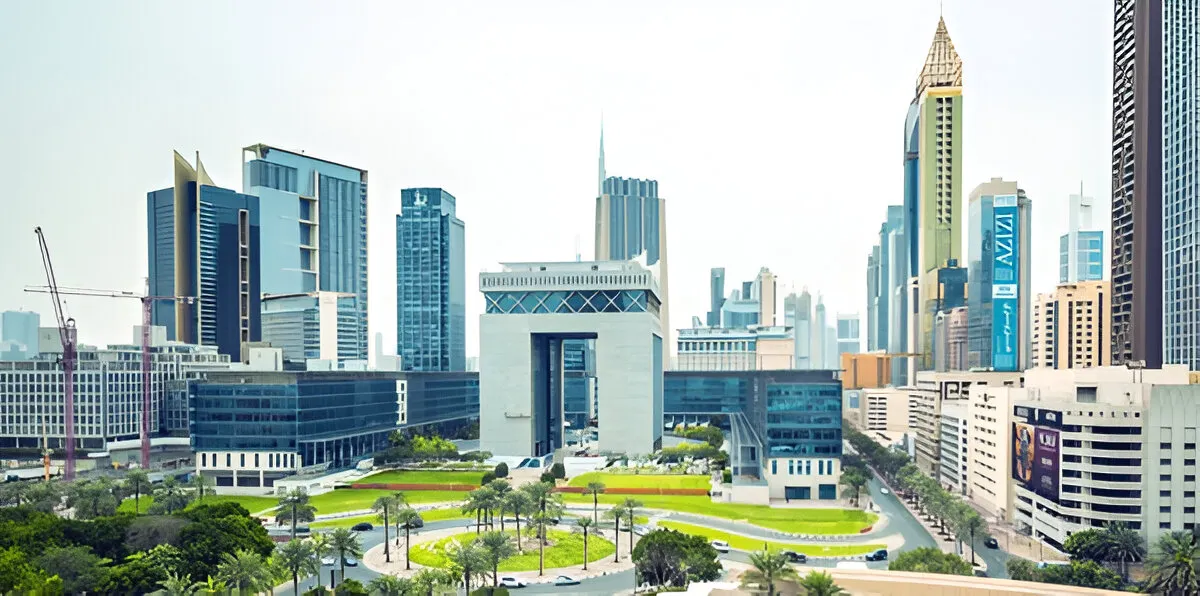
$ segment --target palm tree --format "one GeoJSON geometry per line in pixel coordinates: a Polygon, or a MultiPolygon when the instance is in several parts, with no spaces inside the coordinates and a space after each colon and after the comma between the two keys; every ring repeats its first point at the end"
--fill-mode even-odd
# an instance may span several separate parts
{"type": "Polygon", "coordinates": [[[543,575],[544,571],[544,548],[546,543],[545,536],[545,531],[548,524],[548,518],[547,514],[539,511],[533,514],[531,521],[536,526],[536,534],[538,539],[539,553],[539,576],[543,575]]]}
{"type": "Polygon", "coordinates": [[[185,575],[181,576],[174,573],[169,573],[166,579],[159,582],[163,596],[195,596],[201,588],[202,584],[192,582],[190,576],[185,575]]]}
{"type": "Polygon", "coordinates": [[[296,527],[298,523],[315,521],[316,510],[314,506],[310,504],[309,496],[303,487],[296,487],[279,498],[279,505],[276,511],[276,523],[281,524],[285,521],[291,526],[292,534],[292,539],[296,539],[296,527]]]}
{"type": "Polygon", "coordinates": [[[593,523],[598,524],[598,496],[605,492],[606,485],[602,482],[597,481],[593,481],[588,483],[584,491],[584,495],[591,495],[593,498],[593,523]]]}
{"type": "Polygon", "coordinates": [[[1148,575],[1145,589],[1147,593],[1178,594],[1184,595],[1200,593],[1200,579],[1197,575],[1197,563],[1200,558],[1200,543],[1192,532],[1182,531],[1175,531],[1160,537],[1155,549],[1148,559],[1147,564],[1148,575]]]}
{"type": "Polygon", "coordinates": [[[154,491],[154,504],[148,509],[148,513],[154,513],[156,509],[166,514],[182,510],[190,503],[191,495],[183,490],[174,476],[166,476],[154,491]]]}
{"type": "Polygon", "coordinates": [[[226,583],[223,581],[210,576],[209,576],[206,581],[198,584],[201,593],[208,595],[215,595],[223,593],[226,591],[226,583]]]}
{"type": "Polygon", "coordinates": [[[384,596],[404,596],[414,590],[414,580],[391,575],[380,575],[369,582],[366,587],[368,592],[373,595],[384,596]]]}
{"type": "Polygon", "coordinates": [[[448,551],[449,558],[455,566],[461,573],[466,593],[470,594],[471,577],[479,576],[486,567],[477,546],[473,543],[465,544],[460,543],[448,551]]]}
{"type": "Polygon", "coordinates": [[[643,504],[642,502],[632,498],[627,497],[622,504],[622,508],[627,518],[627,527],[630,534],[630,553],[632,556],[633,540],[634,517],[640,513],[640,508],[643,504]]]}
{"type": "Polygon", "coordinates": [[[135,498],[135,514],[140,514],[140,497],[151,485],[148,475],[143,469],[133,469],[126,474],[124,480],[124,485],[127,491],[132,492],[135,498]]]}
{"type": "Polygon", "coordinates": [[[975,555],[975,538],[985,538],[988,533],[988,525],[982,517],[968,506],[964,504],[965,511],[961,512],[957,517],[954,523],[956,530],[956,537],[961,541],[965,541],[969,543],[971,548],[971,564],[976,566],[975,555]]]}
{"type": "Polygon", "coordinates": [[[331,552],[331,547],[329,537],[326,533],[315,533],[309,538],[309,542],[312,548],[312,552],[313,558],[318,569],[320,568],[322,558],[331,552]]]}
{"type": "Polygon", "coordinates": [[[475,524],[477,535],[481,532],[481,517],[484,507],[482,488],[469,491],[466,500],[461,507],[462,513],[469,515],[474,512],[476,521],[475,524]]]}
{"type": "Polygon", "coordinates": [[[211,478],[207,477],[200,473],[193,474],[189,483],[190,487],[196,490],[197,501],[202,502],[208,489],[210,493],[216,482],[211,478]]]}
{"type": "Polygon", "coordinates": [[[476,495],[479,505],[483,511],[485,524],[491,529],[493,525],[493,511],[500,506],[501,500],[500,496],[497,491],[490,486],[482,486],[477,490],[478,494],[476,495]]]}
{"type": "Polygon", "coordinates": [[[269,588],[272,579],[270,570],[263,558],[255,552],[244,550],[240,550],[233,554],[224,553],[221,561],[217,567],[217,580],[224,582],[229,590],[237,589],[240,594],[247,592],[256,593],[265,588],[269,588]]]}
{"type": "Polygon", "coordinates": [[[412,588],[415,592],[432,596],[435,590],[439,588],[452,587],[457,583],[458,577],[457,572],[447,569],[423,568],[413,575],[412,580],[412,588]]]}
{"type": "Polygon", "coordinates": [[[513,492],[512,486],[507,480],[501,479],[497,479],[490,482],[487,486],[495,493],[496,497],[495,508],[498,509],[500,520],[500,530],[504,532],[504,513],[507,506],[507,496],[513,492]]]}
{"type": "Polygon", "coordinates": [[[294,594],[298,595],[298,579],[316,575],[320,572],[320,562],[313,556],[314,550],[312,543],[293,539],[277,548],[276,555],[277,563],[289,572],[292,578],[294,590],[294,594]]]}
{"type": "MultiPolygon", "coordinates": [[[[606,511],[606,518],[611,518],[614,522],[614,562],[619,562],[619,547],[620,525],[621,518],[625,515],[623,508],[624,504],[618,504],[606,511]]],[[[630,538],[632,541],[632,532],[630,538]]]]}
{"type": "Polygon", "coordinates": [[[520,526],[521,516],[528,514],[532,506],[532,503],[526,491],[515,490],[504,496],[504,508],[514,513],[516,520],[516,535],[518,552],[521,552],[521,539],[520,526]]]}
{"type": "Polygon", "coordinates": [[[583,551],[584,560],[583,565],[583,570],[586,571],[589,557],[588,556],[588,546],[589,530],[594,524],[592,518],[581,517],[576,520],[577,527],[581,529],[583,533],[584,542],[583,551]]]}
{"type": "Polygon", "coordinates": [[[493,586],[498,588],[498,566],[504,560],[516,554],[516,550],[509,541],[507,534],[499,531],[489,531],[476,540],[480,555],[492,570],[493,586]]]}
{"type": "Polygon", "coordinates": [[[372,510],[379,513],[379,517],[383,524],[384,532],[384,545],[385,561],[390,563],[390,546],[388,533],[390,524],[389,515],[398,508],[399,504],[395,496],[385,495],[377,498],[372,507],[372,510]]]}
{"type": "Polygon", "coordinates": [[[832,576],[826,572],[820,571],[811,571],[799,582],[802,592],[806,596],[845,596],[849,593],[835,584],[832,576]]]}
{"type": "Polygon", "coordinates": [[[420,518],[419,513],[410,507],[403,507],[397,511],[394,517],[397,525],[397,539],[399,530],[403,526],[405,539],[405,556],[406,570],[410,570],[411,566],[409,554],[410,542],[410,531],[414,522],[420,518]]]}
{"type": "Polygon", "coordinates": [[[358,558],[362,556],[362,545],[357,533],[351,531],[343,527],[335,529],[330,535],[330,548],[332,552],[338,553],[340,564],[340,569],[343,579],[345,575],[345,563],[347,557],[358,558]]]}
{"type": "Polygon", "coordinates": [[[863,489],[867,484],[867,478],[855,471],[850,471],[843,474],[841,478],[840,483],[846,490],[850,494],[855,506],[859,506],[859,497],[863,489]]]}
{"type": "MultiPolygon", "coordinates": [[[[396,500],[395,510],[398,512],[403,507],[407,505],[407,500],[402,492],[396,492],[392,495],[396,500]]],[[[399,536],[402,523],[400,521],[396,521],[395,544],[398,548],[399,544],[399,536]]]]}
{"type": "Polygon", "coordinates": [[[752,586],[765,587],[769,596],[775,596],[775,582],[781,580],[796,580],[798,576],[795,570],[789,563],[786,557],[779,553],[775,553],[765,550],[759,553],[750,553],[750,563],[754,568],[744,573],[742,577],[742,586],[748,587],[752,586]]]}
{"type": "Polygon", "coordinates": [[[1145,544],[1140,534],[1130,528],[1122,522],[1110,522],[1107,526],[1100,542],[1099,549],[1101,558],[1106,561],[1119,561],[1121,568],[1121,575],[1124,580],[1128,582],[1127,563],[1142,561],[1146,554],[1145,544]]]}

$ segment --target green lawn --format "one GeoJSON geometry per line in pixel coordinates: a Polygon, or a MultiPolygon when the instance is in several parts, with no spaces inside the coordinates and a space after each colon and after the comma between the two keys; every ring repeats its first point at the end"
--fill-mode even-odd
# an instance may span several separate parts
{"type": "MultiPolygon", "coordinates": [[[[328,514],[359,510],[370,509],[378,497],[386,495],[394,495],[396,491],[377,489],[342,489],[332,491],[311,497],[310,502],[316,509],[318,514],[328,514]]],[[[468,493],[459,491],[404,491],[403,495],[409,504],[417,504],[443,502],[462,502],[468,493]]]]}
{"type": "MultiPolygon", "coordinates": [[[[312,529],[345,527],[349,528],[361,522],[367,522],[381,527],[382,521],[377,513],[315,522],[309,524],[312,529]]],[[[468,518],[457,508],[439,508],[430,510],[421,511],[420,515],[425,522],[441,521],[468,518]]]]}
{"type": "MultiPolygon", "coordinates": [[[[547,570],[551,569],[581,565],[583,561],[583,534],[558,530],[549,530],[547,534],[551,545],[545,548],[544,557],[544,565],[547,570]]],[[[467,541],[475,539],[476,534],[467,532],[412,547],[411,552],[411,562],[424,566],[446,568],[450,566],[450,561],[446,553],[448,547],[461,541],[467,541]]],[[[539,565],[539,554],[536,541],[527,538],[522,542],[526,545],[524,552],[503,561],[499,566],[499,572],[515,572],[537,570],[539,565]]],[[[612,543],[595,535],[590,535],[588,539],[588,560],[593,562],[613,555],[615,548],[612,543]]],[[[515,531],[506,531],[511,535],[515,538],[515,531]]]]}
{"type": "Polygon", "coordinates": [[[586,487],[589,482],[598,481],[604,483],[607,488],[667,488],[708,489],[710,485],[709,476],[699,475],[632,474],[618,474],[598,472],[589,472],[572,478],[568,484],[574,487],[586,487]]]}
{"type": "Polygon", "coordinates": [[[458,484],[479,485],[485,471],[436,471],[432,470],[412,471],[404,471],[394,470],[377,473],[355,481],[355,483],[419,484],[458,484]]]}
{"type": "Polygon", "coordinates": [[[790,543],[771,541],[766,541],[695,525],[666,520],[658,522],[658,526],[676,530],[689,534],[701,536],[709,540],[724,540],[734,549],[746,551],[757,551],[762,549],[764,545],[773,550],[789,550],[811,556],[848,556],[866,554],[887,546],[882,544],[846,545],[825,545],[790,543]]]}
{"type": "MultiPolygon", "coordinates": [[[[741,521],[766,528],[792,533],[822,535],[858,534],[861,530],[875,523],[877,515],[859,510],[828,508],[799,509],[795,508],[772,508],[767,506],[723,503],[715,503],[707,496],[677,496],[639,495],[633,497],[646,508],[661,509],[741,521]]],[[[565,500],[572,503],[592,503],[592,496],[586,495],[564,494],[565,500]]],[[[611,504],[621,503],[629,496],[600,494],[600,502],[611,504]]]]}
{"type": "MultiPolygon", "coordinates": [[[[212,504],[223,502],[235,502],[240,504],[252,514],[275,507],[279,500],[273,497],[229,495],[211,495],[204,498],[203,503],[212,504]]],[[[133,513],[135,509],[135,501],[133,497],[128,497],[118,506],[118,511],[133,513]]],[[[153,497],[149,495],[141,495],[139,502],[139,511],[145,513],[148,507],[153,504],[153,497]]],[[[193,501],[192,506],[199,504],[199,501],[193,501]]]]}

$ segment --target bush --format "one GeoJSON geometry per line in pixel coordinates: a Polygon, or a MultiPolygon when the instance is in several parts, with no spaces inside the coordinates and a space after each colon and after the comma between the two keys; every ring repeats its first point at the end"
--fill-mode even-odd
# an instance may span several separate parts
{"type": "Polygon", "coordinates": [[[550,473],[551,473],[554,479],[563,479],[566,477],[565,468],[562,463],[554,463],[550,469],[550,473]]]}
{"type": "Polygon", "coordinates": [[[471,596],[509,596],[509,591],[503,587],[498,587],[484,586],[472,591],[471,596]]]}
{"type": "Polygon", "coordinates": [[[497,464],[494,470],[494,476],[497,478],[508,478],[509,470],[507,464],[502,462],[497,464]]]}
{"type": "Polygon", "coordinates": [[[485,486],[498,477],[494,473],[489,471],[490,472],[486,472],[482,475],[481,482],[481,486],[485,486]]]}
{"type": "Polygon", "coordinates": [[[722,482],[726,484],[732,484],[732,471],[727,468],[722,470],[722,482]]]}
{"type": "Polygon", "coordinates": [[[550,471],[546,471],[541,474],[540,479],[541,482],[555,484],[555,478],[550,471]]]}

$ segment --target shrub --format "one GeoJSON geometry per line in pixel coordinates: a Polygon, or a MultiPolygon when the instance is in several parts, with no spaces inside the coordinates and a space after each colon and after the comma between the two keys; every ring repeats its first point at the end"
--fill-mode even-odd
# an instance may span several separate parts
{"type": "Polygon", "coordinates": [[[486,485],[497,478],[496,474],[490,472],[485,472],[482,476],[481,483],[481,487],[486,485]]]}
{"type": "Polygon", "coordinates": [[[494,470],[494,476],[497,478],[504,478],[508,477],[509,471],[507,464],[503,462],[497,464],[494,470]]]}
{"type": "Polygon", "coordinates": [[[565,468],[562,463],[554,463],[550,469],[550,473],[551,473],[554,479],[563,479],[566,477],[565,468]]]}
{"type": "Polygon", "coordinates": [[[550,471],[546,471],[541,474],[540,479],[541,482],[554,484],[555,478],[550,471]]]}
{"type": "Polygon", "coordinates": [[[726,484],[732,483],[732,472],[729,468],[722,469],[722,482],[726,484]]]}

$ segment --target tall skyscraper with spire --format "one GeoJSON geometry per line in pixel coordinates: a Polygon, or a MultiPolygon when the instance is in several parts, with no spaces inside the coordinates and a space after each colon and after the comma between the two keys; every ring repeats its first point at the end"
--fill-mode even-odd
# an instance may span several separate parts
{"type": "MultiPolygon", "coordinates": [[[[918,320],[910,321],[910,351],[921,353],[913,362],[918,370],[932,369],[933,323],[939,301],[938,271],[952,259],[962,263],[961,252],[963,226],[962,173],[962,118],[963,64],[954,47],[943,18],[939,18],[933,41],[916,84],[915,96],[908,115],[906,132],[915,133],[917,149],[915,165],[915,196],[910,196],[906,187],[906,215],[915,215],[915,221],[907,222],[905,228],[917,231],[915,269],[913,276],[918,278],[920,306],[918,320]]],[[[911,135],[906,138],[906,185],[913,183],[909,175],[911,135]]]]}
{"type": "Polygon", "coordinates": [[[669,297],[665,199],[658,197],[658,181],[616,177],[606,177],[602,123],[599,159],[600,191],[596,200],[595,241],[595,260],[641,260],[657,277],[661,299],[659,314],[662,330],[663,362],[670,362],[670,351],[675,342],[672,338],[668,307],[669,297]]]}

